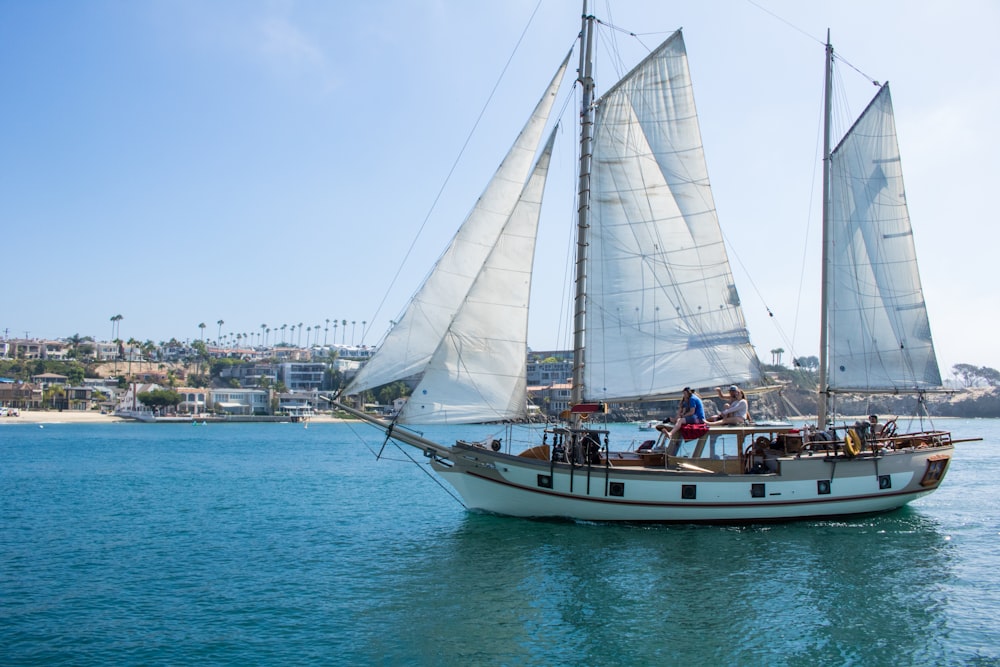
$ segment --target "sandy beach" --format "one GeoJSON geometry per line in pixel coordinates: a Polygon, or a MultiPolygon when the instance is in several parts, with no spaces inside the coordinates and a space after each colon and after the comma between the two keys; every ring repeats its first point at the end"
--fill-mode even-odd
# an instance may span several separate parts
{"type": "Polygon", "coordinates": [[[124,421],[122,418],[93,411],[56,411],[31,411],[21,410],[19,416],[8,416],[0,417],[0,426],[7,424],[39,424],[72,423],[110,423],[124,421]]]}
{"type": "MultiPolygon", "coordinates": [[[[0,426],[7,424],[57,424],[64,423],[83,424],[87,423],[102,424],[134,420],[126,419],[112,415],[104,414],[94,411],[21,411],[19,416],[13,417],[0,417],[0,426]]],[[[315,415],[309,418],[311,423],[339,423],[347,420],[326,415],[315,415]]]]}

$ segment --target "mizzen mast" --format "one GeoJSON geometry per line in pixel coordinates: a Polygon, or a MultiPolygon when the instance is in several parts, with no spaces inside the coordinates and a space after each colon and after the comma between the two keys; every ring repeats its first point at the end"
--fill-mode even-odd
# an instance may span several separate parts
{"type": "Polygon", "coordinates": [[[819,371],[818,378],[819,389],[817,411],[817,427],[822,430],[826,425],[829,394],[828,390],[827,365],[829,361],[828,346],[829,337],[828,332],[829,320],[828,311],[829,289],[829,264],[831,260],[829,246],[831,231],[830,219],[832,208],[830,200],[831,143],[832,87],[833,48],[830,42],[830,33],[828,28],[826,48],[824,130],[823,170],[822,238],[820,329],[819,371]]]}

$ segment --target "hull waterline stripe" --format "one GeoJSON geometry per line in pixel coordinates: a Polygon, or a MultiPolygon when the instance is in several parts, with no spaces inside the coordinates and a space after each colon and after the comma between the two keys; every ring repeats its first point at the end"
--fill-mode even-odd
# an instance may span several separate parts
{"type": "Polygon", "coordinates": [[[935,490],[937,486],[911,491],[901,491],[840,498],[791,500],[787,501],[750,501],[743,503],[722,502],[718,503],[690,501],[681,502],[667,501],[640,501],[569,494],[561,492],[524,486],[478,474],[471,471],[462,471],[462,473],[478,479],[527,492],[573,500],[585,501],[603,504],[655,507],[720,508],[770,507],[821,504],[826,505],[845,502],[901,496],[919,496],[935,490]]]}

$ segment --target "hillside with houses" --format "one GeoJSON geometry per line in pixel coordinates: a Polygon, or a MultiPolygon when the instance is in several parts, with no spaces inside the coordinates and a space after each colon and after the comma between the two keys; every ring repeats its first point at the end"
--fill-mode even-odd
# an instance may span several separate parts
{"type": "MultiPolygon", "coordinates": [[[[240,417],[298,414],[329,410],[328,396],[349,381],[375,350],[372,346],[323,343],[302,346],[290,343],[238,345],[236,339],[224,345],[199,340],[183,342],[96,341],[86,337],[74,336],[61,340],[11,339],[0,342],[0,406],[20,410],[94,410],[122,414],[218,415],[240,417]]],[[[954,366],[946,391],[921,395],[838,395],[836,407],[839,414],[925,415],[955,417],[1000,417],[1000,374],[992,368],[961,364],[954,366]]],[[[817,396],[816,358],[795,359],[791,368],[775,363],[764,367],[771,385],[765,391],[750,391],[751,412],[758,420],[814,415],[817,396]]],[[[549,420],[570,407],[572,354],[565,350],[529,351],[527,363],[530,420],[549,420]]],[[[660,419],[673,415],[675,404],[658,402],[608,406],[609,418],[616,421],[660,419]]],[[[365,408],[391,416],[413,386],[400,381],[361,396],[365,408]]],[[[712,398],[706,407],[710,413],[718,408],[712,398]]],[[[705,395],[711,397],[711,388],[703,388],[705,395]]]]}

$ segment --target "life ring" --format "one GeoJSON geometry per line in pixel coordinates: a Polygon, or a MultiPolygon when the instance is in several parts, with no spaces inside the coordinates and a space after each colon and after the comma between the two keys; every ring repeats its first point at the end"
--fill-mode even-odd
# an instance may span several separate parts
{"type": "Polygon", "coordinates": [[[861,438],[853,427],[852,429],[848,429],[845,435],[845,453],[852,458],[858,455],[861,450],[861,438]]]}

